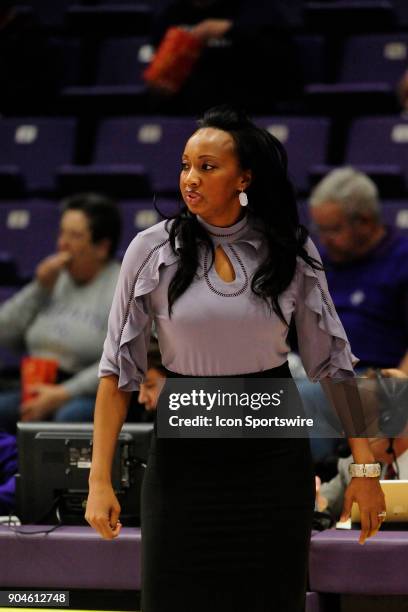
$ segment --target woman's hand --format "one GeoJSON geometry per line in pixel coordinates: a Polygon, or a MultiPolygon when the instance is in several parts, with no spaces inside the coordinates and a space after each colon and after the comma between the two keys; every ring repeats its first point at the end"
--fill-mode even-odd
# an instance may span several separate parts
{"type": "Polygon", "coordinates": [[[45,289],[52,290],[59,275],[62,269],[68,264],[73,257],[67,252],[62,251],[47,257],[38,264],[35,274],[37,280],[45,289]]]}
{"type": "Polygon", "coordinates": [[[22,421],[35,421],[44,420],[46,417],[54,412],[70,398],[69,394],[63,385],[49,384],[34,384],[29,387],[30,392],[35,393],[34,397],[26,400],[20,407],[20,417],[22,421]]]}
{"type": "Polygon", "coordinates": [[[122,526],[119,520],[121,508],[112,488],[111,484],[101,484],[90,484],[89,493],[87,501],[85,516],[86,521],[105,539],[112,539],[118,536],[122,526]]]}
{"type": "Polygon", "coordinates": [[[201,40],[204,43],[213,38],[222,38],[231,28],[233,24],[232,21],[225,19],[207,19],[202,21],[191,29],[190,33],[201,40]]]}
{"type": "Polygon", "coordinates": [[[345,492],[343,510],[339,521],[346,521],[351,515],[351,508],[354,501],[359,505],[361,522],[361,532],[359,540],[359,544],[364,544],[366,539],[376,534],[382,523],[385,517],[379,517],[378,514],[386,511],[385,498],[378,478],[360,477],[353,477],[345,492]]]}

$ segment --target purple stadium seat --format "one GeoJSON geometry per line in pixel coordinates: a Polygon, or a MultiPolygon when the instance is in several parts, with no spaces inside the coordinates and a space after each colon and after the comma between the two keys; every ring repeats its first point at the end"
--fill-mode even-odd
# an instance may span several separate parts
{"type": "Polygon", "coordinates": [[[55,171],[58,165],[73,162],[75,141],[76,121],[72,119],[39,118],[2,118],[0,122],[0,186],[2,182],[2,177],[13,176],[17,178],[21,178],[27,191],[32,192],[53,191],[55,187],[55,171]]]}
{"type": "MultiPolygon", "coordinates": [[[[132,240],[136,235],[139,232],[162,220],[161,216],[155,209],[151,200],[132,201],[128,200],[121,202],[120,206],[122,217],[122,235],[119,250],[119,255],[122,256],[132,240]]],[[[178,206],[177,201],[159,198],[157,202],[157,207],[166,215],[171,215],[178,211],[178,206]]]]}
{"type": "Polygon", "coordinates": [[[147,38],[126,37],[108,39],[102,42],[96,58],[96,67],[95,84],[83,86],[74,86],[66,88],[63,93],[70,96],[92,97],[120,95],[137,95],[143,93],[146,87],[141,74],[151,60],[153,50],[147,38]]]}
{"type": "Polygon", "coordinates": [[[284,145],[288,153],[289,163],[289,173],[297,188],[303,193],[309,190],[309,169],[312,165],[326,162],[330,124],[329,120],[325,118],[296,118],[274,117],[263,117],[255,119],[258,125],[267,129],[277,137],[284,145]]]}
{"type": "Polygon", "coordinates": [[[147,38],[133,38],[123,38],[109,39],[103,42],[101,47],[97,71],[96,84],[100,86],[144,86],[144,82],[142,78],[142,72],[149,64],[153,53],[153,49],[147,38]]]}
{"type": "Polygon", "coordinates": [[[104,2],[99,5],[89,3],[88,5],[77,2],[71,2],[72,6],[67,9],[66,16],[68,24],[85,32],[89,31],[96,31],[105,32],[110,35],[114,32],[127,32],[141,35],[145,35],[150,31],[152,16],[152,9],[149,2],[134,2],[123,0],[121,3],[114,0],[110,2],[104,2]]]}
{"type": "Polygon", "coordinates": [[[310,1],[306,3],[306,23],[311,29],[337,30],[345,32],[358,31],[367,31],[367,29],[377,31],[381,28],[392,26],[395,20],[392,3],[392,0],[331,0],[330,2],[324,1],[310,1]]]}
{"type": "Polygon", "coordinates": [[[346,107],[354,114],[365,112],[368,103],[374,112],[393,112],[398,108],[395,93],[396,85],[408,63],[408,34],[392,33],[381,35],[373,34],[353,36],[345,40],[339,75],[335,83],[314,83],[306,86],[306,91],[311,101],[315,103],[317,110],[322,106],[333,106],[340,111],[346,107]]]}
{"type": "Polygon", "coordinates": [[[396,17],[397,23],[401,26],[408,26],[408,3],[404,0],[393,0],[394,9],[396,17]]]}
{"type": "Polygon", "coordinates": [[[149,177],[151,187],[154,191],[174,193],[178,191],[179,173],[182,153],[186,141],[196,128],[196,123],[190,118],[141,117],[131,117],[127,118],[114,118],[101,121],[97,133],[93,164],[86,167],[67,167],[62,170],[66,180],[79,170],[84,178],[88,174],[96,179],[98,175],[103,177],[107,190],[123,197],[142,197],[146,195],[146,190],[142,192],[132,191],[132,175],[136,183],[145,176],[149,177]],[[129,187],[126,194],[122,185],[117,185],[121,191],[120,195],[113,183],[118,175],[128,179],[129,187]],[[112,178],[112,188],[109,189],[109,178],[112,178]]]}
{"type": "Polygon", "coordinates": [[[298,56],[302,67],[304,80],[305,83],[318,83],[325,82],[328,76],[328,55],[326,47],[326,41],[324,37],[316,35],[299,35],[294,38],[298,51],[298,56]]]}
{"type": "Polygon", "coordinates": [[[387,175],[391,181],[393,176],[395,183],[407,182],[408,172],[408,119],[401,117],[368,117],[354,120],[351,126],[345,158],[346,163],[358,167],[369,174],[387,175]]]}
{"type": "Polygon", "coordinates": [[[389,201],[383,202],[382,213],[382,218],[386,224],[396,228],[406,235],[408,236],[408,201],[389,201]]]}
{"type": "Polygon", "coordinates": [[[60,87],[66,87],[80,82],[81,66],[81,49],[80,40],[77,38],[67,38],[53,37],[50,41],[50,51],[57,53],[61,60],[60,87]]]}
{"type": "Polygon", "coordinates": [[[73,0],[58,0],[58,3],[53,0],[36,0],[30,3],[20,0],[19,4],[29,4],[33,6],[36,15],[43,26],[62,26],[64,22],[65,11],[73,0]]]}
{"type": "Polygon", "coordinates": [[[346,41],[340,78],[340,82],[347,83],[376,84],[382,83],[394,88],[408,64],[408,34],[392,33],[393,34],[357,36],[352,37],[346,41]]]}
{"type": "Polygon", "coordinates": [[[13,255],[16,261],[20,278],[26,280],[32,277],[36,266],[41,259],[55,251],[55,246],[59,221],[59,211],[56,204],[38,200],[26,201],[2,202],[0,208],[0,240],[3,250],[13,255]]]}

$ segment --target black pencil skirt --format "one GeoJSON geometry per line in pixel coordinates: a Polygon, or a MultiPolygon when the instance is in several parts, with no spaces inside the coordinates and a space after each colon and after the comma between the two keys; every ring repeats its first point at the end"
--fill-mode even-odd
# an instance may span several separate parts
{"type": "MultiPolygon", "coordinates": [[[[264,612],[302,612],[304,608],[308,554],[315,496],[314,471],[308,439],[165,439],[154,436],[142,488],[142,612],[149,612],[264,612]]],[[[265,377],[290,378],[290,370],[286,365],[261,373],[265,377]]]]}

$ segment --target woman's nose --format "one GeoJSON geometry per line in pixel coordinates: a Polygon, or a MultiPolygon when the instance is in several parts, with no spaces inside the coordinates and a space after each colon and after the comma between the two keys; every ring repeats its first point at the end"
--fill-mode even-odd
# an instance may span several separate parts
{"type": "Polygon", "coordinates": [[[194,170],[195,169],[190,169],[185,179],[185,183],[187,187],[191,187],[196,186],[199,184],[200,180],[197,174],[194,170]]]}

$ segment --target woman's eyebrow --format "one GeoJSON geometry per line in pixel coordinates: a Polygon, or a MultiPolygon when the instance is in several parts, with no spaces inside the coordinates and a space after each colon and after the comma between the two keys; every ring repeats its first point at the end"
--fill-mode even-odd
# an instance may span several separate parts
{"type": "Polygon", "coordinates": [[[205,157],[210,157],[215,159],[218,157],[210,154],[203,154],[199,156],[199,159],[205,157]]]}

